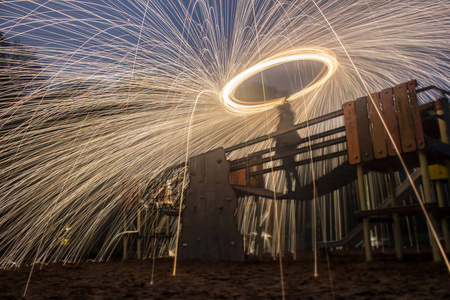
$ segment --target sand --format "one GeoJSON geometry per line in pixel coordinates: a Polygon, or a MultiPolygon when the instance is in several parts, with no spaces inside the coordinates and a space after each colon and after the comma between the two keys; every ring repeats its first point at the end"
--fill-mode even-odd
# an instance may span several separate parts
{"type": "MultiPolygon", "coordinates": [[[[262,262],[255,261],[250,257],[245,263],[223,262],[182,261],[178,263],[177,276],[172,276],[173,259],[159,259],[155,261],[154,283],[150,284],[152,273],[152,260],[142,260],[114,261],[103,263],[86,262],[75,264],[54,263],[35,268],[25,299],[213,299],[281,299],[282,293],[279,262],[268,259],[262,262]]],[[[287,256],[283,262],[284,284],[286,299],[450,299],[450,277],[444,263],[433,263],[430,253],[414,254],[406,254],[404,261],[398,263],[393,254],[376,253],[373,262],[365,263],[362,251],[346,251],[332,252],[328,260],[326,254],[319,258],[318,269],[319,277],[313,277],[314,264],[312,252],[299,253],[296,262],[287,256]]],[[[0,299],[21,299],[31,267],[22,267],[16,270],[0,270],[0,299]]]]}

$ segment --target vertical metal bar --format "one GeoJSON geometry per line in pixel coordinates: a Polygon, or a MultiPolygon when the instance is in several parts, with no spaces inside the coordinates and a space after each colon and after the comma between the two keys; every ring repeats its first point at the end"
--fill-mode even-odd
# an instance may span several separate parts
{"type": "MultiPolygon", "coordinates": [[[[364,185],[364,179],[363,166],[361,163],[357,165],[357,180],[359,196],[361,206],[361,210],[367,210],[367,205],[365,192],[364,185]]],[[[366,261],[368,262],[373,260],[373,259],[370,236],[370,226],[369,219],[364,217],[363,221],[363,225],[364,239],[365,247],[366,261]]]]}
{"type": "MultiPolygon", "coordinates": [[[[406,221],[408,232],[410,244],[410,247],[413,247],[414,244],[413,243],[411,228],[409,218],[409,216],[406,216],[406,221]]],[[[404,206],[406,205],[405,200],[403,200],[403,204],[404,206]]]]}
{"type": "MultiPolygon", "coordinates": [[[[127,253],[128,241],[128,237],[126,233],[125,233],[124,233],[123,238],[123,260],[127,260],[127,253]]],[[[127,231],[127,213],[125,208],[124,210],[124,219],[123,228],[124,232],[125,232],[127,231]]]]}
{"type": "MultiPolygon", "coordinates": [[[[313,208],[312,206],[313,214],[313,222],[312,227],[313,233],[312,231],[313,236],[314,258],[314,276],[317,277],[318,275],[318,269],[317,262],[318,252],[317,245],[318,247],[317,238],[317,203],[315,203],[319,200],[317,199],[316,195],[314,195],[313,202],[313,208]]],[[[322,240],[326,240],[326,236],[325,235],[322,239],[322,240]]]]}
{"type": "MultiPolygon", "coordinates": [[[[402,246],[402,239],[400,223],[400,219],[398,213],[394,213],[392,214],[393,220],[393,225],[394,237],[396,257],[398,261],[403,259],[402,246]]],[[[388,182],[389,194],[391,198],[391,206],[393,207],[398,205],[396,197],[394,172],[392,168],[388,168],[388,178],[389,176],[388,182]]]]}
{"type": "Polygon", "coordinates": [[[261,216],[261,208],[259,202],[259,196],[255,196],[256,214],[256,225],[257,233],[255,247],[257,251],[258,258],[261,262],[263,258],[263,253],[264,251],[262,235],[261,216]]]}

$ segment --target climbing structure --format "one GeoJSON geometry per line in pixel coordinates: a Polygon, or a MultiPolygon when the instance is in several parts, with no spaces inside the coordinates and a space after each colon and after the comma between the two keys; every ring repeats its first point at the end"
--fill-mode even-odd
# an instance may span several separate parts
{"type": "MultiPolygon", "coordinates": [[[[431,219],[437,225],[441,225],[444,238],[448,245],[448,227],[445,217],[450,212],[441,198],[436,204],[431,194],[429,171],[448,170],[450,154],[447,129],[448,117],[447,92],[432,86],[417,90],[416,81],[410,81],[358,99],[345,103],[343,109],[296,125],[291,130],[297,130],[336,118],[343,118],[345,125],[304,138],[297,149],[283,155],[273,154],[270,148],[230,161],[226,160],[226,153],[274,138],[275,134],[266,135],[226,149],[218,149],[193,158],[189,161],[190,184],[182,218],[182,228],[179,246],[179,258],[184,259],[200,258],[210,260],[244,260],[242,237],[237,230],[234,213],[238,197],[253,195],[257,201],[262,198],[281,200],[290,199],[306,201],[328,194],[356,180],[360,202],[360,211],[356,211],[355,216],[363,223],[354,228],[344,240],[320,244],[324,247],[343,245],[363,233],[367,261],[372,259],[370,234],[371,222],[393,222],[397,258],[402,259],[400,221],[401,216],[422,213],[420,205],[401,206],[396,199],[410,187],[412,182],[422,178],[425,208],[435,212],[431,219]],[[281,171],[281,166],[264,167],[266,163],[273,162],[285,156],[295,156],[336,145],[342,145],[337,150],[295,161],[297,166],[310,164],[339,157],[346,161],[310,184],[298,188],[295,195],[286,195],[266,189],[264,174],[281,171]],[[368,209],[363,175],[372,171],[386,173],[389,179],[389,197],[375,209],[368,209]],[[409,179],[396,188],[393,178],[394,172],[403,169],[399,154],[410,170],[414,170],[409,179]],[[439,91],[441,97],[435,101],[418,106],[417,95],[431,90],[439,91]],[[429,118],[430,111],[434,111],[437,117],[429,118]],[[429,168],[429,162],[436,165],[429,168]]],[[[434,242],[433,251],[435,261],[440,259],[434,242]]],[[[258,239],[261,243],[261,228],[257,228],[258,239]]],[[[263,246],[259,244],[260,254],[263,246]]]]}

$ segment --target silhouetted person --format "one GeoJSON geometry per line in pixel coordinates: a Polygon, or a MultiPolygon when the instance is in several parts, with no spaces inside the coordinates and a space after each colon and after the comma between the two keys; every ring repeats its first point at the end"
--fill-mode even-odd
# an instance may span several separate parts
{"type": "MultiPolygon", "coordinates": [[[[297,131],[296,130],[286,133],[282,134],[275,137],[276,144],[275,151],[277,155],[284,155],[297,149],[297,145],[300,143],[301,139],[297,131]]],[[[295,167],[295,155],[291,155],[282,158],[282,166],[285,172],[286,183],[287,185],[288,193],[292,193],[292,184],[294,178],[296,189],[300,186],[300,182],[298,174],[295,167]]],[[[280,133],[293,128],[294,120],[294,114],[289,103],[285,101],[285,103],[277,107],[279,115],[279,122],[277,126],[276,134],[280,133]]]]}

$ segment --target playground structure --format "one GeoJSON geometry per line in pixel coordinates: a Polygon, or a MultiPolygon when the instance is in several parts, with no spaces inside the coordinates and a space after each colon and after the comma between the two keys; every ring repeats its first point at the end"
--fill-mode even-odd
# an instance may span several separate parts
{"type": "MultiPolygon", "coordinates": [[[[328,240],[325,235],[320,242],[312,241],[312,248],[342,248],[357,240],[364,247],[367,262],[372,260],[371,228],[377,223],[392,225],[396,257],[402,260],[402,219],[417,215],[424,215],[424,208],[430,216],[431,221],[442,237],[446,251],[450,251],[447,217],[450,213],[448,199],[445,195],[445,183],[448,179],[450,149],[448,135],[448,92],[433,86],[416,89],[416,81],[409,81],[362,98],[344,103],[342,109],[293,126],[292,130],[298,130],[338,118],[337,127],[303,138],[299,147],[283,156],[304,154],[303,159],[296,160],[296,166],[304,166],[340,157],[340,163],[328,173],[301,187],[296,187],[295,195],[288,195],[270,190],[266,174],[280,173],[282,166],[272,163],[284,157],[273,153],[271,147],[231,160],[227,159],[233,151],[271,140],[276,134],[269,134],[225,149],[221,148],[190,158],[188,168],[190,180],[183,206],[181,233],[178,245],[178,258],[233,261],[243,261],[247,252],[245,238],[238,229],[236,218],[236,207],[240,204],[238,199],[251,196],[256,205],[256,235],[254,241],[254,253],[261,258],[265,248],[259,201],[266,199],[299,203],[314,203],[320,197],[328,195],[350,184],[353,193],[357,194],[359,205],[353,208],[353,218],[359,222],[347,231],[346,235],[339,240],[328,240]],[[386,177],[389,195],[376,206],[369,207],[367,186],[371,184],[367,175],[375,172],[386,177]],[[411,194],[411,182],[420,183],[424,207],[417,203],[407,205],[401,198],[411,194]],[[438,99],[418,106],[417,94],[439,92],[438,99]],[[410,177],[396,183],[394,173],[406,173],[400,161],[397,150],[407,166],[410,177]],[[387,137],[386,125],[394,143],[387,137]],[[314,150],[328,149],[322,154],[314,150]],[[376,107],[382,116],[384,124],[378,114],[376,107]]],[[[124,229],[123,244],[123,257],[127,259],[130,246],[129,234],[137,234],[136,257],[142,259],[141,246],[145,239],[152,249],[161,248],[168,255],[170,241],[174,240],[175,226],[178,213],[174,203],[165,200],[170,198],[170,187],[162,195],[156,211],[162,221],[157,227],[152,223],[151,228],[143,228],[140,211],[134,216],[125,214],[124,224],[130,223],[125,220],[135,218],[136,230],[124,229]]],[[[440,261],[441,257],[434,239],[430,236],[434,261],[440,261]]],[[[311,224],[317,229],[321,224],[311,224]]]]}
{"type": "MultiPolygon", "coordinates": [[[[445,202],[441,180],[447,178],[450,149],[448,145],[448,115],[447,92],[432,86],[416,89],[416,81],[410,81],[360,99],[344,103],[343,109],[294,126],[293,131],[336,118],[344,118],[345,125],[303,139],[300,148],[285,155],[295,155],[339,144],[346,145],[346,149],[297,161],[297,166],[344,156],[346,161],[314,182],[297,190],[294,196],[279,193],[266,189],[264,174],[282,170],[281,166],[265,168],[264,164],[280,159],[281,155],[273,155],[270,148],[232,161],[226,159],[226,153],[274,138],[274,133],[224,149],[217,149],[192,158],[189,163],[190,184],[183,214],[179,253],[179,259],[234,260],[243,260],[245,256],[242,245],[242,238],[237,230],[234,214],[238,196],[254,195],[257,202],[259,198],[282,200],[293,198],[297,201],[308,201],[331,192],[353,181],[357,182],[360,210],[354,213],[361,222],[341,241],[323,242],[315,246],[328,247],[343,246],[363,233],[366,261],[372,260],[372,247],[370,237],[371,222],[387,222],[393,224],[396,255],[398,259],[402,259],[402,249],[400,217],[424,213],[419,204],[401,206],[397,199],[410,188],[411,183],[408,179],[396,187],[393,174],[403,168],[398,157],[399,152],[410,170],[415,169],[411,176],[412,181],[422,180],[424,207],[430,215],[433,225],[441,230],[447,251],[450,245],[446,218],[450,211],[445,202]],[[378,208],[368,209],[363,175],[372,171],[388,174],[389,196],[378,208]],[[441,97],[433,102],[418,106],[417,95],[431,90],[439,91],[441,97]],[[344,132],[345,136],[322,141],[327,137],[344,132]],[[433,197],[430,180],[435,180],[436,197],[433,197]],[[385,125],[393,139],[395,147],[388,136],[385,125]],[[378,110],[384,121],[384,125],[377,111],[378,110]]],[[[441,259],[436,243],[431,237],[434,261],[441,259]]],[[[261,227],[257,227],[257,242],[262,244],[261,227]]],[[[262,249],[263,245],[259,244],[257,248],[262,249]]]]}

